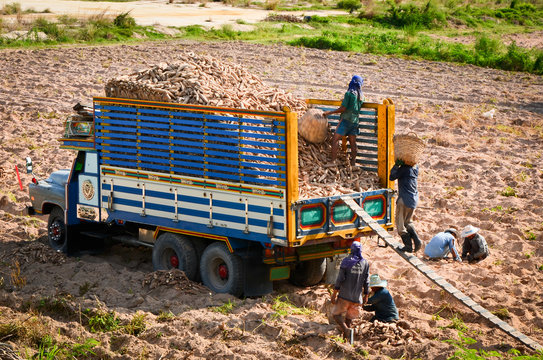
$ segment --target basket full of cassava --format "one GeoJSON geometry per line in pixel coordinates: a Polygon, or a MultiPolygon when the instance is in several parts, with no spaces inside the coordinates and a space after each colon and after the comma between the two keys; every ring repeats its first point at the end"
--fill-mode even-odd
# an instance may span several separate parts
{"type": "Polygon", "coordinates": [[[425,147],[425,143],[418,135],[412,132],[405,134],[398,134],[394,135],[393,139],[395,158],[395,160],[402,160],[406,165],[413,166],[419,162],[423,153],[425,147]]]}

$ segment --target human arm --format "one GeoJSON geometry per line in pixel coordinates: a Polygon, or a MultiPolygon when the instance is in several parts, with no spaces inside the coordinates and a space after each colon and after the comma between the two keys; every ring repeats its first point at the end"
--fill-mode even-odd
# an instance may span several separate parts
{"type": "Polygon", "coordinates": [[[451,238],[449,244],[449,248],[451,252],[453,259],[457,261],[462,262],[462,261],[456,248],[454,238],[451,238]]]}
{"type": "Polygon", "coordinates": [[[402,168],[400,165],[396,164],[391,168],[390,175],[389,177],[391,182],[400,178],[402,174],[402,168]]]}
{"type": "Polygon", "coordinates": [[[454,261],[455,260],[461,262],[462,262],[462,260],[459,255],[454,245],[450,248],[454,261]]]}
{"type": "Polygon", "coordinates": [[[342,113],[347,109],[343,106],[341,106],[336,109],[331,111],[325,112],[323,114],[324,117],[326,117],[333,114],[340,113],[342,113]]]}
{"type": "Polygon", "coordinates": [[[376,304],[376,294],[374,294],[374,295],[368,298],[365,302],[363,306],[363,309],[367,311],[375,311],[376,309],[375,302],[376,304]]]}
{"type": "Polygon", "coordinates": [[[331,294],[331,303],[334,304],[337,302],[337,298],[338,290],[336,289],[334,289],[331,294]]]}
{"type": "Polygon", "coordinates": [[[345,280],[346,276],[346,268],[342,267],[340,267],[334,286],[334,288],[331,294],[331,301],[334,305],[337,299],[337,296],[342,284],[345,280]]]}

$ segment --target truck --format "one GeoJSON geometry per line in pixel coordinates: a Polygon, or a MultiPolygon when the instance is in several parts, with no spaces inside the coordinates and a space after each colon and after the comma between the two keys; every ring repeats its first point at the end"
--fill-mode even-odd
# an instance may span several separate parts
{"type": "MultiPolygon", "coordinates": [[[[66,122],[65,135],[59,140],[60,148],[76,150],[76,154],[70,169],[55,171],[45,180],[37,180],[34,175],[28,189],[32,204],[27,208],[30,215],[48,215],[47,232],[50,246],[57,251],[73,254],[84,246],[99,247],[112,241],[152,248],[153,270],[181,269],[190,280],[201,282],[213,291],[241,296],[260,296],[273,291],[273,281],[287,279],[300,286],[311,286],[334,276],[341,258],[347,254],[353,241],[374,234],[372,230],[341,198],[350,197],[387,231],[393,230],[394,193],[388,175],[393,164],[394,104],[389,98],[380,103],[364,103],[360,116],[360,134],[357,138],[358,154],[356,165],[378,174],[380,183],[378,189],[334,196],[300,199],[298,189],[298,115],[285,106],[282,111],[267,111],[104,97],[95,97],[92,106],[82,110],[87,116],[70,117],[66,122]]],[[[307,104],[326,111],[339,106],[341,102],[311,99],[307,104]]],[[[32,160],[27,157],[27,172],[32,173],[32,160]]],[[[330,125],[337,126],[338,116],[331,116],[330,125]]]]}

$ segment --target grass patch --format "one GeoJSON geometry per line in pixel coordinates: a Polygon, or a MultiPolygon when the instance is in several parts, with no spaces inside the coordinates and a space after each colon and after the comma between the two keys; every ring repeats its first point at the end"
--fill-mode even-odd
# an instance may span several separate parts
{"type": "Polygon", "coordinates": [[[136,313],[132,318],[129,322],[129,323],[123,326],[124,330],[127,334],[137,336],[144,332],[146,329],[146,325],[145,319],[147,316],[147,314],[141,313],[136,313]]]}
{"type": "Polygon", "coordinates": [[[502,320],[506,320],[511,318],[511,316],[508,310],[509,309],[503,308],[499,309],[490,312],[502,320]]]}
{"type": "Polygon", "coordinates": [[[286,316],[291,315],[311,315],[316,311],[303,307],[298,307],[293,304],[289,299],[287,295],[280,295],[272,299],[272,310],[275,312],[272,314],[272,318],[277,318],[286,316]]]}
{"type": "Polygon", "coordinates": [[[116,330],[120,327],[120,321],[114,311],[108,311],[100,307],[96,309],[86,309],[83,313],[86,317],[90,331],[95,333],[102,332],[108,332],[116,330]]]}
{"type": "Polygon", "coordinates": [[[232,312],[236,306],[236,304],[235,302],[231,302],[231,300],[227,300],[229,301],[223,304],[223,305],[211,308],[212,311],[224,314],[228,314],[232,312]]]}
{"type": "Polygon", "coordinates": [[[172,321],[175,319],[175,315],[170,311],[164,311],[162,309],[157,317],[157,321],[162,322],[167,322],[172,321]]]}
{"type": "Polygon", "coordinates": [[[517,195],[516,190],[513,188],[509,186],[508,185],[505,189],[498,193],[501,195],[507,197],[516,197],[517,195]]]}

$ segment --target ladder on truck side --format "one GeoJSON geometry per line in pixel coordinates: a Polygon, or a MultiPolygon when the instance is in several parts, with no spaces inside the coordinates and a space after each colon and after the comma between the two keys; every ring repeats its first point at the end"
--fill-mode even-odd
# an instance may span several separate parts
{"type": "Polygon", "coordinates": [[[434,283],[462,302],[473,311],[485,318],[498,327],[507,334],[534,350],[539,351],[543,350],[543,346],[519,331],[487,310],[449,283],[423,262],[417,257],[411,254],[400,251],[399,249],[401,245],[366,212],[351,197],[341,197],[344,203],[352,209],[377,235],[381,239],[405,260],[434,283]]]}

